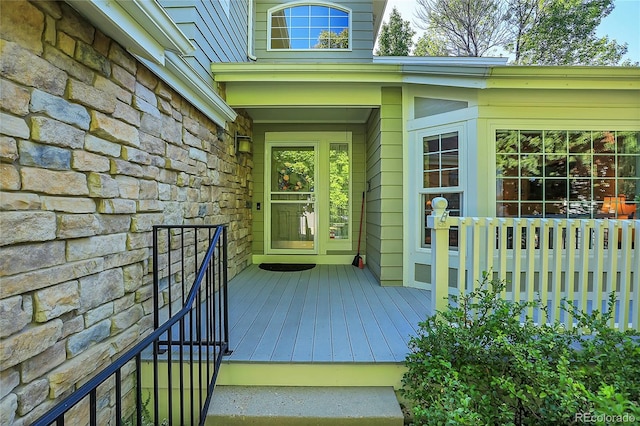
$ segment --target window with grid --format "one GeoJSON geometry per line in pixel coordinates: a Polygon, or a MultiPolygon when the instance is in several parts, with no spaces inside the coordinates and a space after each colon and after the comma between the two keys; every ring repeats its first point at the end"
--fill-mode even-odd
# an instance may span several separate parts
{"type": "Polygon", "coordinates": [[[302,4],[297,3],[293,6],[276,8],[269,11],[269,50],[314,50],[319,49],[350,50],[350,21],[351,15],[349,9],[315,3],[302,4]]]}
{"type": "MultiPolygon", "coordinates": [[[[427,225],[427,218],[432,212],[432,200],[437,197],[445,197],[448,201],[447,209],[450,216],[460,216],[462,211],[462,193],[460,189],[460,158],[459,133],[456,131],[423,137],[422,143],[423,161],[422,159],[423,169],[422,199],[423,235],[422,241],[423,248],[431,245],[431,233],[427,225]]],[[[457,229],[453,226],[450,231],[450,246],[457,246],[457,229]]]]}
{"type": "Polygon", "coordinates": [[[639,131],[593,131],[497,130],[496,135],[496,153],[497,215],[505,217],[575,217],[596,218],[600,217],[637,218],[636,207],[640,198],[640,158],[639,131]]]}

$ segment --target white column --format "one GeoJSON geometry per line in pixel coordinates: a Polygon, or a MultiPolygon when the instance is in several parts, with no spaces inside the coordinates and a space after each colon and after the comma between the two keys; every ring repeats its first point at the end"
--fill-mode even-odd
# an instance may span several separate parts
{"type": "Polygon", "coordinates": [[[449,228],[450,228],[448,211],[446,209],[449,203],[445,198],[437,197],[432,200],[432,213],[427,218],[427,227],[431,229],[431,302],[432,314],[435,314],[436,310],[443,311],[448,308],[449,284],[449,228]]]}

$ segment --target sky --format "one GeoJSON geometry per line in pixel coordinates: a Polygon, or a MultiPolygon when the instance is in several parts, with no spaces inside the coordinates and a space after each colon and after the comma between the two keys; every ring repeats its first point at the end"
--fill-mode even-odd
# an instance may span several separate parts
{"type": "MultiPolygon", "coordinates": [[[[615,7],[612,13],[602,21],[597,31],[597,35],[601,37],[607,35],[610,39],[614,39],[621,43],[628,43],[628,52],[622,59],[629,59],[634,62],[640,62],[640,0],[615,0],[615,7]]],[[[410,21],[417,32],[416,38],[422,34],[422,30],[416,28],[413,23],[414,19],[416,2],[415,0],[388,0],[383,21],[388,23],[390,14],[395,5],[405,21],[410,21]]]]}

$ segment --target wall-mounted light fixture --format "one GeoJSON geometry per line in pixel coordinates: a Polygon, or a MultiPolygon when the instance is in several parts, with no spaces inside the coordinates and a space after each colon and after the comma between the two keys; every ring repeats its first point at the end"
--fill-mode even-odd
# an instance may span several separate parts
{"type": "Polygon", "coordinates": [[[249,153],[251,152],[252,138],[249,136],[240,135],[236,130],[235,137],[235,152],[238,153],[238,152],[249,153]]]}

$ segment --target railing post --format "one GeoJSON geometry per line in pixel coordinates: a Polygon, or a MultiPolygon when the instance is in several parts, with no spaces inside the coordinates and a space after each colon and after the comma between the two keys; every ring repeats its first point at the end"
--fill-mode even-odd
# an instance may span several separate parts
{"type": "Polygon", "coordinates": [[[158,312],[159,308],[158,295],[159,282],[158,277],[159,272],[158,259],[159,255],[158,250],[158,237],[159,227],[155,224],[153,227],[153,233],[152,237],[153,241],[152,251],[153,273],[153,292],[152,297],[154,305],[153,306],[153,310],[154,330],[159,327],[159,316],[158,312]]]}
{"type": "Polygon", "coordinates": [[[442,197],[437,197],[432,200],[432,213],[427,218],[427,226],[431,231],[431,304],[432,314],[435,314],[436,310],[443,311],[448,308],[449,270],[449,231],[450,227],[448,211],[446,209],[448,205],[448,201],[442,197]]]}
{"type": "Polygon", "coordinates": [[[223,355],[227,356],[231,355],[232,351],[230,348],[229,329],[228,295],[228,229],[226,225],[223,226],[223,250],[222,254],[223,258],[223,280],[224,294],[223,292],[224,310],[223,316],[224,322],[224,343],[226,347],[223,355]]]}

